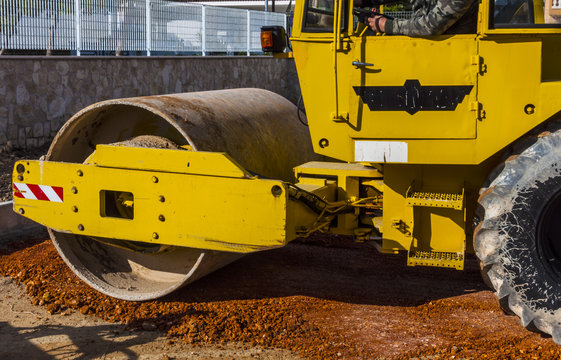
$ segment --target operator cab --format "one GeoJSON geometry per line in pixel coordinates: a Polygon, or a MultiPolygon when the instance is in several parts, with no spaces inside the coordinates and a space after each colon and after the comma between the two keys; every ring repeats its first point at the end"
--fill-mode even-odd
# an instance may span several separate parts
{"type": "MultiPolygon", "coordinates": [[[[533,108],[543,116],[551,116],[546,99],[540,99],[542,81],[561,81],[561,24],[561,4],[556,0],[504,0],[482,0],[478,10],[477,32],[420,37],[374,34],[360,19],[349,0],[304,0],[296,4],[291,42],[315,151],[323,155],[349,162],[443,164],[477,164],[501,148],[483,146],[476,151],[467,150],[479,146],[479,139],[491,138],[496,131],[512,133],[512,137],[519,136],[521,128],[513,131],[507,108],[523,109],[515,113],[515,117],[528,117],[523,108],[533,108]],[[429,141],[440,141],[456,151],[427,151],[424,144],[429,141]],[[458,146],[464,146],[467,151],[457,151],[458,146]],[[379,148],[388,149],[380,153],[379,148]]],[[[529,127],[538,122],[524,120],[518,123],[529,127]]],[[[385,12],[383,5],[375,10],[385,12]]]]}
{"type": "MultiPolygon", "coordinates": [[[[494,0],[487,3],[489,7],[489,13],[494,15],[489,17],[489,28],[509,28],[556,27],[560,26],[561,18],[561,2],[558,0],[546,0],[545,4],[542,0],[494,0]]],[[[335,4],[334,0],[306,0],[304,7],[304,15],[302,18],[302,32],[320,32],[324,31],[333,32],[333,24],[335,4]]],[[[376,7],[367,7],[361,6],[363,1],[355,1],[353,11],[353,28],[355,32],[363,30],[362,24],[364,19],[364,11],[379,12],[383,13],[384,4],[381,3],[390,4],[401,3],[401,1],[382,1],[378,5],[372,4],[376,7]]],[[[345,30],[348,11],[346,1],[344,1],[343,9],[344,13],[344,20],[341,25],[345,30]]],[[[368,35],[376,35],[372,32],[367,32],[368,35]]]]}

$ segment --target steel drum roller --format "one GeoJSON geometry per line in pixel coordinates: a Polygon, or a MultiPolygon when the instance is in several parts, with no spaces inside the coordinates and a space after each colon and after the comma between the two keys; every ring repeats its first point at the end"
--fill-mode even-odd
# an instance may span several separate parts
{"type": "MultiPolygon", "coordinates": [[[[52,161],[82,163],[94,152],[97,144],[123,143],[146,135],[168,139],[170,144],[189,145],[195,151],[226,152],[241,165],[248,170],[265,177],[291,181],[293,167],[316,158],[311,145],[308,129],[298,121],[296,107],[283,97],[269,91],[257,89],[226,90],[142,97],[104,101],[85,108],[72,117],[61,129],[53,141],[45,159],[52,161]]],[[[144,248],[141,243],[130,247],[107,245],[118,240],[93,238],[57,232],[50,230],[51,239],[63,259],[78,276],[94,288],[110,296],[127,300],[148,300],[163,296],[239,258],[240,254],[181,247],[174,247],[154,252],[148,247],[144,248]]],[[[191,207],[197,204],[184,204],[191,207]]]]}

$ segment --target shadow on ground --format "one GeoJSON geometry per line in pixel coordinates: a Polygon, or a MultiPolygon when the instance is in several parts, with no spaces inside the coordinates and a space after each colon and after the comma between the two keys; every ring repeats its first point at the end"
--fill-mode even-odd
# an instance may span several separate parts
{"type": "MultiPolygon", "coordinates": [[[[398,306],[417,306],[434,300],[462,295],[488,289],[481,279],[477,257],[471,255],[466,257],[465,270],[461,271],[446,268],[406,267],[406,254],[392,255],[384,255],[368,245],[354,243],[351,238],[332,236],[321,236],[319,241],[297,241],[279,249],[249,254],[227,266],[208,275],[162,299],[163,301],[204,302],[273,298],[295,296],[306,296],[355,304],[398,306]]],[[[10,253],[37,244],[37,239],[28,242],[14,243],[12,248],[4,253],[10,253]]]]}
{"type": "Polygon", "coordinates": [[[383,255],[370,246],[337,241],[335,245],[328,241],[324,243],[292,243],[281,249],[251,254],[185,287],[165,298],[166,301],[202,302],[294,296],[299,295],[358,304],[398,306],[415,306],[437,299],[451,297],[487,289],[480,277],[478,261],[474,256],[467,256],[464,272],[451,269],[406,266],[406,255],[383,255]]]}
{"type": "Polygon", "coordinates": [[[1,354],[4,359],[18,359],[24,354],[27,359],[50,359],[61,358],[84,359],[101,358],[116,354],[128,359],[135,359],[139,356],[129,348],[146,343],[157,337],[157,333],[123,332],[123,325],[68,326],[60,325],[41,325],[30,327],[14,327],[5,322],[0,322],[0,341],[2,345],[1,354]]]}

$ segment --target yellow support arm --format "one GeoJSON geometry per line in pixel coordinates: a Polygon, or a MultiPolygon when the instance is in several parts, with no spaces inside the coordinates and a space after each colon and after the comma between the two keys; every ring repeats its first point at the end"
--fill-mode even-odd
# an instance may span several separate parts
{"type": "Polygon", "coordinates": [[[245,253],[279,247],[296,237],[297,224],[287,221],[287,212],[293,214],[300,211],[304,215],[293,218],[295,222],[313,222],[315,215],[303,205],[289,200],[288,185],[279,180],[262,179],[252,176],[225,154],[179,150],[138,148],[99,145],[91,158],[83,164],[63,163],[43,161],[21,161],[16,164],[13,175],[14,191],[14,211],[57,231],[94,237],[134,241],[245,253]]]}

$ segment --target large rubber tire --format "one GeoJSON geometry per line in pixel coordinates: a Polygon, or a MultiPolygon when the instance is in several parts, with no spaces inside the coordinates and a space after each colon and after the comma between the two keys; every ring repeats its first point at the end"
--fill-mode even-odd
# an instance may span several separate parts
{"type": "Polygon", "coordinates": [[[558,125],[552,125],[547,131],[527,139],[521,144],[493,171],[480,194],[476,216],[478,223],[474,233],[474,246],[476,254],[482,262],[482,273],[490,283],[504,311],[519,316],[524,327],[551,335],[556,343],[561,344],[561,132],[558,125]]]}

